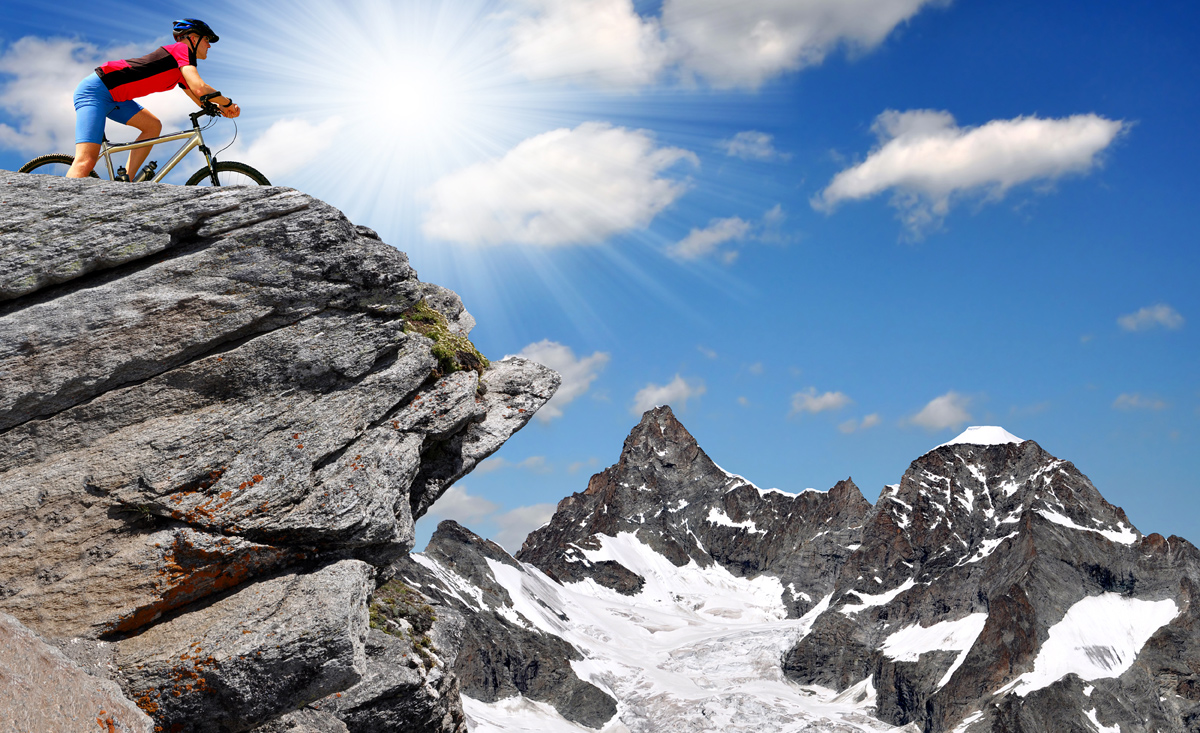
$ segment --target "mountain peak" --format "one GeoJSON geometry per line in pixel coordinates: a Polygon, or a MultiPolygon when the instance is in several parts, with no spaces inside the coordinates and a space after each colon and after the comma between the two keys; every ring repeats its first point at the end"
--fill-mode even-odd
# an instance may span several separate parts
{"type": "Polygon", "coordinates": [[[952,440],[937,446],[939,448],[952,445],[965,444],[986,446],[991,445],[1018,444],[1026,441],[1010,433],[1002,427],[996,426],[970,426],[962,433],[952,440]]]}

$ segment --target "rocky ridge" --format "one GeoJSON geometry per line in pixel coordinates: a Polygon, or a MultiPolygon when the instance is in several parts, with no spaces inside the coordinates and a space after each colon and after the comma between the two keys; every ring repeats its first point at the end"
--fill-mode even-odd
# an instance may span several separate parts
{"type": "Polygon", "coordinates": [[[496,580],[492,564],[500,564],[521,573],[521,566],[504,549],[450,520],[441,522],[424,552],[399,561],[395,566],[396,578],[429,598],[439,619],[450,616],[462,619],[461,627],[450,645],[462,650],[451,665],[464,694],[487,703],[518,695],[551,705],[567,720],[597,729],[616,714],[616,702],[609,694],[578,677],[569,662],[584,659],[580,652],[559,636],[547,633],[519,617],[512,595],[496,580]]]}
{"type": "Polygon", "coordinates": [[[378,660],[404,641],[372,640],[366,603],[392,562],[412,549],[414,523],[442,493],[525,424],[559,385],[556,373],[516,357],[487,365],[466,339],[475,322],[452,291],[419,281],[404,255],[323,202],[284,188],[206,189],[67,180],[0,172],[0,539],[0,610],[50,641],[79,640],[69,647],[108,657],[102,669],[164,730],[248,731],[328,696],[402,707],[436,699],[440,712],[425,730],[463,730],[445,662],[410,671],[409,686],[380,684],[378,660]]]}
{"type": "Polygon", "coordinates": [[[723,470],[710,459],[667,406],[649,411],[627,437],[618,463],[591,478],[586,490],[561,500],[551,521],[529,535],[515,559],[534,565],[559,582],[575,582],[586,577],[625,594],[635,595],[645,581],[615,561],[588,561],[585,551],[599,549],[598,538],[630,532],[679,567],[693,561],[703,568],[716,563],[738,576],[753,577],[765,573],[788,580],[789,594],[785,601],[792,617],[802,616],[832,590],[835,576],[859,538],[870,506],[849,477],[826,492],[808,491],[798,494],[760,489],[742,477],[723,470]]]}
{"type": "MultiPolygon", "coordinates": [[[[552,522],[530,534],[514,562],[481,540],[437,541],[445,593],[465,599],[484,597],[514,625],[561,637],[576,649],[562,656],[544,638],[524,647],[521,654],[546,668],[569,668],[617,700],[617,718],[602,725],[606,731],[655,729],[712,730],[726,710],[739,710],[724,729],[953,731],[957,733],[1004,732],[1200,730],[1200,650],[1193,599],[1200,574],[1200,552],[1185,539],[1140,534],[1073,464],[998,429],[976,429],[919,457],[872,507],[848,479],[827,492],[767,492],[715,465],[665,406],[648,412],[630,434],[618,463],[591,478],[587,490],[562,500],[552,522]],[[729,665],[775,639],[783,644],[743,696],[715,691],[740,685],[746,669],[729,665]],[[624,642],[642,648],[644,668],[619,656],[624,642]],[[712,641],[693,641],[706,624],[713,627],[712,641]],[[662,687],[671,670],[684,670],[685,677],[662,687]],[[773,688],[775,675],[786,676],[793,687],[773,688]],[[673,634],[679,643],[655,652],[673,634]]],[[[483,664],[493,679],[512,679],[512,667],[483,664]]],[[[502,717],[500,707],[470,704],[466,711],[502,717]]],[[[459,654],[486,657],[483,646],[467,642],[459,654]]],[[[463,537],[465,530],[442,526],[438,533],[463,537]]]]}

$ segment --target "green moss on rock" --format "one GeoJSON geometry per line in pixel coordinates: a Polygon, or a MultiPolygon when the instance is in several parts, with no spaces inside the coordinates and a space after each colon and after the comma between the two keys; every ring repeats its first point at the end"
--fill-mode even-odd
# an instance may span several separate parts
{"type": "Polygon", "coordinates": [[[398,580],[392,580],[377,589],[369,604],[370,627],[411,643],[426,668],[431,668],[435,662],[433,656],[437,651],[429,635],[436,618],[434,610],[425,597],[398,580]]]}
{"type": "Polygon", "coordinates": [[[432,353],[438,359],[439,369],[442,375],[462,370],[476,370],[481,376],[491,364],[478,350],[465,334],[451,332],[446,318],[440,313],[421,300],[402,314],[405,319],[405,331],[419,333],[431,339],[434,343],[432,353]]]}

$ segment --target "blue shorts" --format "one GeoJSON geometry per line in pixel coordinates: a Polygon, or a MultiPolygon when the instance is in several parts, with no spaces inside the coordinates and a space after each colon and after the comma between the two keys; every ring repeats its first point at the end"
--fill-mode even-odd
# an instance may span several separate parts
{"type": "Polygon", "coordinates": [[[80,82],[74,93],[74,106],[77,112],[75,143],[102,143],[106,117],[124,125],[144,107],[133,101],[116,102],[107,88],[94,72],[80,82]]]}

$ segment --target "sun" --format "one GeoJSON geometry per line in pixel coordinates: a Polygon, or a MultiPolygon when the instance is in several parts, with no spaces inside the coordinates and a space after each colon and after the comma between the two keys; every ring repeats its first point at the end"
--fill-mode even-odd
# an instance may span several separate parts
{"type": "Polygon", "coordinates": [[[333,183],[341,193],[354,188],[350,203],[388,201],[394,219],[412,224],[419,214],[415,207],[422,191],[440,177],[489,155],[496,155],[527,136],[554,124],[537,120],[528,110],[555,109],[554,92],[535,88],[511,72],[507,52],[508,37],[500,3],[483,0],[406,0],[399,2],[364,0],[333,4],[315,0],[301,0],[284,13],[266,17],[260,8],[248,7],[240,11],[251,17],[234,24],[267,27],[270,33],[253,35],[254,43],[237,49],[238,62],[256,71],[244,77],[253,86],[260,116],[277,120],[296,120],[332,132],[316,142],[327,147],[320,158],[336,164],[319,172],[304,170],[295,184],[318,191],[333,183]]]}

